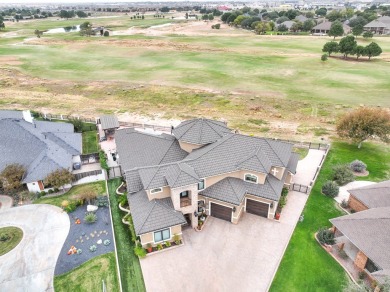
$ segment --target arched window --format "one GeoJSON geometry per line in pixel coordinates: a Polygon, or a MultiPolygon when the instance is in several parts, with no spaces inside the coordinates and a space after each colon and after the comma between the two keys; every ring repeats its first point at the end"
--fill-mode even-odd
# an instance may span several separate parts
{"type": "Polygon", "coordinates": [[[245,181],[253,183],[257,183],[258,181],[258,177],[256,175],[250,174],[245,174],[245,178],[244,179],[245,181]]]}

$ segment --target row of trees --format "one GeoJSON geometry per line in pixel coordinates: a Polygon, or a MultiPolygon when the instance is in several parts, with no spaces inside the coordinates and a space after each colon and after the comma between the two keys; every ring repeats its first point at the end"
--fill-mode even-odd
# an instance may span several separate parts
{"type": "Polygon", "coordinates": [[[88,14],[83,11],[79,10],[80,11],[68,10],[61,10],[59,14],[60,19],[61,18],[65,18],[68,19],[77,16],[80,18],[85,18],[91,15],[89,12],[88,14]]]}
{"type": "Polygon", "coordinates": [[[323,52],[328,53],[329,56],[334,53],[342,53],[346,59],[350,55],[356,55],[357,60],[361,56],[366,56],[370,59],[375,56],[379,56],[382,52],[381,47],[377,43],[373,42],[365,46],[358,45],[355,37],[351,35],[341,38],[339,43],[334,41],[328,42],[325,44],[322,50],[323,52]]]}

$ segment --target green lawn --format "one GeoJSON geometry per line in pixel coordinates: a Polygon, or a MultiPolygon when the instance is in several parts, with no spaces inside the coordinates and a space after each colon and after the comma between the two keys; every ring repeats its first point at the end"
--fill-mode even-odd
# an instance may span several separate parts
{"type": "Polygon", "coordinates": [[[107,291],[113,292],[115,291],[119,291],[119,286],[116,266],[115,253],[111,252],[106,254],[96,257],[88,261],[76,268],[64,274],[54,277],[54,287],[56,292],[66,292],[70,291],[74,292],[95,291],[102,291],[102,281],[104,281],[107,291]]]}
{"type": "Polygon", "coordinates": [[[88,131],[82,133],[82,138],[83,154],[86,154],[98,152],[99,150],[97,138],[97,132],[95,131],[88,131]]]}
{"type": "Polygon", "coordinates": [[[7,253],[17,246],[22,239],[23,237],[23,230],[17,227],[2,227],[4,228],[0,228],[0,236],[6,236],[9,238],[8,239],[4,241],[0,241],[0,256],[1,256],[7,253]]]}
{"type": "Polygon", "coordinates": [[[141,292],[146,291],[143,279],[142,271],[140,265],[138,257],[133,252],[134,245],[131,239],[130,232],[128,226],[123,224],[121,220],[127,213],[122,212],[118,207],[117,195],[115,191],[122,181],[119,179],[113,179],[108,182],[108,186],[110,197],[110,202],[112,214],[112,218],[115,231],[116,249],[117,247],[118,258],[121,274],[121,279],[123,291],[141,292]]]}
{"type": "Polygon", "coordinates": [[[61,196],[51,197],[46,197],[44,196],[39,199],[36,200],[32,203],[37,204],[49,204],[61,207],[61,202],[65,200],[69,200],[73,198],[73,196],[77,195],[83,191],[83,189],[88,188],[92,186],[96,191],[97,194],[101,195],[105,195],[106,193],[105,181],[98,181],[100,182],[88,183],[90,184],[85,184],[74,186],[68,191],[62,195],[61,196]]]}
{"type": "Polygon", "coordinates": [[[339,163],[349,163],[356,159],[361,160],[367,164],[370,175],[367,177],[356,178],[360,180],[369,180],[378,181],[386,179],[389,173],[388,171],[390,164],[390,147],[369,143],[365,143],[360,150],[357,146],[341,142],[334,142],[305,207],[304,212],[304,221],[298,224],[294,232],[271,287],[270,291],[341,291],[343,286],[347,281],[346,274],[339,264],[321,248],[314,238],[314,233],[321,227],[330,225],[329,219],[343,215],[343,212],[336,207],[335,201],[321,194],[321,186],[326,180],[331,179],[332,166],[339,163]]]}

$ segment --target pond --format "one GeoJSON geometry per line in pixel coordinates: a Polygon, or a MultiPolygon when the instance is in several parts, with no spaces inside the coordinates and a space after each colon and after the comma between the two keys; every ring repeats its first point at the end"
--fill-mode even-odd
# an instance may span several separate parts
{"type": "Polygon", "coordinates": [[[70,26],[59,28],[50,29],[44,32],[44,33],[49,34],[58,33],[62,33],[75,32],[80,31],[80,25],[76,25],[78,26],[70,26]]]}

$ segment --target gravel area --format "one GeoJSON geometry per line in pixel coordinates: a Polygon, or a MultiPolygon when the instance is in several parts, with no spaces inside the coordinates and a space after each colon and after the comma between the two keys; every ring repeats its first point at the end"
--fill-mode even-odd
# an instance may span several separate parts
{"type": "Polygon", "coordinates": [[[55,269],[55,275],[59,275],[67,272],[77,267],[83,263],[95,257],[109,252],[114,251],[113,234],[111,227],[111,220],[108,207],[101,207],[96,211],[97,217],[97,222],[90,224],[84,223],[84,217],[87,210],[87,204],[79,207],[73,212],[69,214],[69,219],[71,224],[69,233],[58,258],[55,269]],[[81,254],[73,254],[69,255],[67,254],[72,245],[79,249],[83,250],[81,254]],[[91,245],[96,245],[97,249],[94,253],[89,250],[91,245]],[[109,239],[111,243],[106,247],[103,243],[105,239],[109,239]],[[81,224],[75,224],[76,218],[80,218],[81,224]],[[100,244],[96,244],[100,238],[103,242],[100,244]]]}

